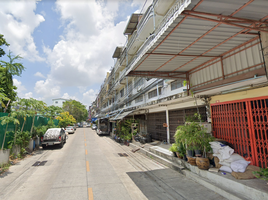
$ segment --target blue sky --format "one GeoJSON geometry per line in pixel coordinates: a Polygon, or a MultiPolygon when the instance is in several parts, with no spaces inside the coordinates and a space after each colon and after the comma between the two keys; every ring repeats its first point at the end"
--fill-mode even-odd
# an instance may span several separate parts
{"type": "MultiPolygon", "coordinates": [[[[20,98],[34,98],[45,101],[50,106],[53,98],[64,98],[77,100],[88,106],[94,101],[96,97],[108,71],[110,70],[114,63],[112,56],[116,46],[121,46],[125,44],[127,38],[122,34],[132,13],[139,13],[144,4],[143,13],[152,1],[140,0],[47,0],[40,1],[30,0],[20,1],[0,0],[0,32],[11,46],[4,48],[7,54],[9,50],[15,55],[19,55],[23,57],[21,61],[26,68],[20,77],[15,76],[13,81],[18,88],[17,92],[20,98]]],[[[7,56],[1,59],[7,61],[7,56]]]]}

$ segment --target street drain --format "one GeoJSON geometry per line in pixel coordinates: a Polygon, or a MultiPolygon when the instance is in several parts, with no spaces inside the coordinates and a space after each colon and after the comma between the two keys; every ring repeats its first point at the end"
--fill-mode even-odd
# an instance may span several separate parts
{"type": "Polygon", "coordinates": [[[31,166],[44,166],[45,165],[47,161],[41,161],[43,162],[38,161],[36,162],[31,166]]]}
{"type": "Polygon", "coordinates": [[[117,154],[121,157],[126,157],[129,156],[125,153],[119,153],[117,154]]]}

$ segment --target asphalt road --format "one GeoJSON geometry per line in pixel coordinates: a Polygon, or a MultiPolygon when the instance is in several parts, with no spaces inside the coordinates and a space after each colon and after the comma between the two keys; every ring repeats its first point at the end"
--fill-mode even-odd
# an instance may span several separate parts
{"type": "Polygon", "coordinates": [[[67,142],[62,149],[53,147],[45,150],[41,149],[35,152],[33,156],[27,158],[10,168],[9,172],[0,177],[0,200],[7,200],[94,200],[141,200],[145,199],[160,200],[179,200],[184,199],[195,200],[224,199],[223,197],[192,181],[175,171],[166,167],[143,155],[137,152],[133,153],[129,147],[117,143],[107,136],[98,137],[97,133],[89,128],[78,128],[74,134],[69,135],[67,142]],[[31,166],[37,161],[46,161],[44,166],[31,166]]]}

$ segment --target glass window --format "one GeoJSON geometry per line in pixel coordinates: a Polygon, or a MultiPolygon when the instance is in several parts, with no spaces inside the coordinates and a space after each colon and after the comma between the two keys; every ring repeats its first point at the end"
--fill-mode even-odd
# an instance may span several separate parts
{"type": "Polygon", "coordinates": [[[124,87],[121,91],[120,89],[120,97],[123,97],[124,95],[124,87]]]}
{"type": "MultiPolygon", "coordinates": [[[[148,93],[148,97],[149,99],[157,96],[157,89],[154,90],[148,93]]],[[[161,88],[158,88],[158,92],[160,96],[161,94],[161,88]]]]}
{"type": "Polygon", "coordinates": [[[59,101],[55,101],[55,104],[59,103],[57,102],[59,101]]]}
{"type": "Polygon", "coordinates": [[[134,88],[136,88],[142,85],[143,85],[144,81],[144,79],[142,78],[138,79],[136,79],[134,84],[134,88]]]}
{"type": "Polygon", "coordinates": [[[135,103],[138,103],[143,101],[143,95],[141,95],[135,99],[135,103]]]}
{"type": "Polygon", "coordinates": [[[171,84],[171,90],[174,90],[179,88],[183,86],[182,83],[182,81],[180,80],[175,80],[177,81],[173,81],[171,84]]]}

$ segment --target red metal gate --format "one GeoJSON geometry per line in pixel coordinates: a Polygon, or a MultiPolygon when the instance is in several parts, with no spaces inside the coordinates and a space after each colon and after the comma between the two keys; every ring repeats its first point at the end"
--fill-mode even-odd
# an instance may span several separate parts
{"type": "Polygon", "coordinates": [[[251,161],[254,165],[266,168],[268,164],[268,120],[267,122],[268,114],[268,97],[260,97],[262,98],[246,99],[237,101],[227,102],[221,103],[211,104],[211,113],[213,124],[213,133],[216,138],[219,138],[229,142],[234,146],[234,150],[241,155],[251,161]]]}

